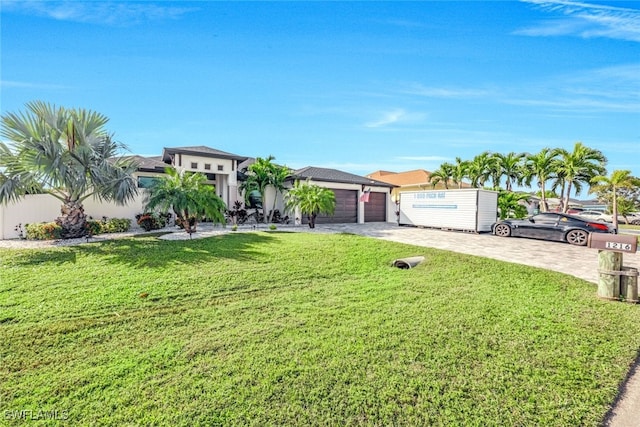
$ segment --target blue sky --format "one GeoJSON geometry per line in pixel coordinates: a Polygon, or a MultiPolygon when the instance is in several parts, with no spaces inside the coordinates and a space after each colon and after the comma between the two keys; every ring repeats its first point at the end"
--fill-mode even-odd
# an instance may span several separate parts
{"type": "Polygon", "coordinates": [[[535,1],[513,2],[238,2],[1,1],[1,112],[24,110],[24,103],[37,99],[63,106],[89,108],[110,116],[109,129],[136,154],[159,155],[165,146],[205,145],[249,157],[274,155],[279,163],[296,168],[309,165],[335,168],[363,175],[379,169],[401,171],[422,168],[432,170],[458,156],[468,160],[481,152],[536,152],[545,146],[571,148],[577,140],[603,151],[609,160],[608,169],[628,169],[640,176],[640,2],[607,2],[535,1]]]}

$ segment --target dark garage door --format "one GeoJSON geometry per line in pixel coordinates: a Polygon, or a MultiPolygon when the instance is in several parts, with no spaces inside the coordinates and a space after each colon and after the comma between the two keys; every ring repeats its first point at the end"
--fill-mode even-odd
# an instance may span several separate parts
{"type": "Polygon", "coordinates": [[[369,195],[369,201],[364,204],[364,209],[365,215],[364,222],[386,222],[386,193],[376,192],[371,192],[369,195]]]}
{"type": "MultiPolygon", "coordinates": [[[[319,215],[316,219],[316,224],[345,223],[357,223],[357,208],[358,204],[357,195],[357,190],[330,189],[334,192],[336,200],[336,208],[333,216],[319,215]]],[[[302,220],[304,225],[309,222],[305,214],[302,220]]]]}

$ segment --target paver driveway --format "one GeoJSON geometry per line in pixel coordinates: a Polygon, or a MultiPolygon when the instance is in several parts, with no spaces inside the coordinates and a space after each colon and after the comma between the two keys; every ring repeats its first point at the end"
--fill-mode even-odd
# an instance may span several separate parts
{"type": "MultiPolygon", "coordinates": [[[[597,284],[598,271],[597,250],[563,243],[521,238],[504,238],[485,233],[478,234],[399,226],[387,223],[318,225],[316,230],[322,232],[346,232],[421,246],[453,251],[548,269],[573,275],[597,284]]],[[[640,268],[640,253],[624,255],[624,265],[640,268]]]]}

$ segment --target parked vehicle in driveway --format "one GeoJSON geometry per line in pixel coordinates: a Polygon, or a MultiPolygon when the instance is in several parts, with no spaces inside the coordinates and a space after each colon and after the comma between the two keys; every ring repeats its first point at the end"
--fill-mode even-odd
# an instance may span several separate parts
{"type": "Polygon", "coordinates": [[[615,234],[616,230],[610,225],[603,222],[591,220],[572,215],[560,213],[547,212],[542,213],[523,219],[508,219],[500,221],[494,224],[492,228],[493,234],[503,237],[522,237],[567,242],[574,245],[583,246],[587,244],[589,233],[611,233],[615,234]]]}
{"type": "MultiPolygon", "coordinates": [[[[618,213],[618,224],[627,224],[640,225],[640,214],[636,213],[631,213],[624,216],[618,213]]],[[[607,222],[613,222],[613,215],[609,214],[601,213],[597,220],[607,222]]]]}
{"type": "Polygon", "coordinates": [[[572,215],[578,216],[582,218],[585,218],[595,220],[599,220],[603,214],[603,212],[601,211],[590,210],[586,210],[572,215]]]}

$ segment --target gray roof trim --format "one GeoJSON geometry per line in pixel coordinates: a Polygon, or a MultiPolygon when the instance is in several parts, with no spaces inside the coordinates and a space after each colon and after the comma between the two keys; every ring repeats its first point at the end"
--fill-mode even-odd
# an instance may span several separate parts
{"type": "Polygon", "coordinates": [[[302,180],[310,178],[311,180],[327,182],[343,183],[370,186],[393,188],[397,187],[395,185],[353,174],[333,169],[308,166],[304,168],[294,171],[288,180],[302,180]]]}
{"type": "Polygon", "coordinates": [[[162,158],[165,161],[171,161],[171,154],[188,154],[212,158],[219,158],[235,160],[241,162],[247,159],[247,157],[230,153],[204,146],[190,146],[188,147],[164,147],[162,158]]]}

